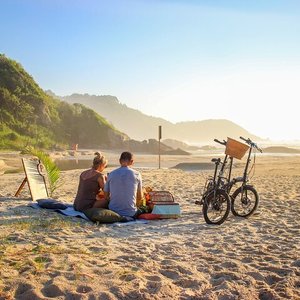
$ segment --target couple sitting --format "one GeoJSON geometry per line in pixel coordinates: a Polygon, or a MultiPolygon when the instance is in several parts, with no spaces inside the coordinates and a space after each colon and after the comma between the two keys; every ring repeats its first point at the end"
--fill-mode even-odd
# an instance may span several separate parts
{"type": "Polygon", "coordinates": [[[137,210],[136,203],[142,199],[142,179],[139,172],[131,168],[133,164],[133,155],[129,152],[123,152],[120,157],[119,161],[121,166],[110,173],[106,176],[103,172],[107,165],[107,161],[104,156],[97,152],[93,162],[92,168],[81,173],[77,194],[74,203],[74,208],[79,211],[85,212],[84,211],[90,208],[107,208],[117,213],[121,216],[130,217],[135,217],[137,210]]]}

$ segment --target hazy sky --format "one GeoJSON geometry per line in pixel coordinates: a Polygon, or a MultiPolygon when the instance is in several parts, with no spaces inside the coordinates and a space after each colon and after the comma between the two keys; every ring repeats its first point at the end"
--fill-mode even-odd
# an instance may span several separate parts
{"type": "Polygon", "coordinates": [[[278,140],[300,139],[300,1],[280,0],[219,1],[172,0],[106,0],[0,0],[0,52],[20,62],[43,89],[50,89],[58,95],[81,93],[117,96],[121,103],[150,115],[162,117],[173,122],[219,118],[229,119],[253,133],[262,137],[278,140]]]}

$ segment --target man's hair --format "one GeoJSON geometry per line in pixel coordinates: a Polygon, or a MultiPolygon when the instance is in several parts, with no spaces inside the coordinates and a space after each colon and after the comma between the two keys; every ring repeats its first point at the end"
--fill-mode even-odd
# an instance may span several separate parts
{"type": "Polygon", "coordinates": [[[131,161],[133,158],[133,154],[130,152],[125,151],[125,152],[122,153],[120,157],[120,161],[131,161]]]}

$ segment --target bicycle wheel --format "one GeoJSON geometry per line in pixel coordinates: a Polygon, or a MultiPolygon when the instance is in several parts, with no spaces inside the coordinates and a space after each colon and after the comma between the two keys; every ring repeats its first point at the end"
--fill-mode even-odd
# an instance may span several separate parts
{"type": "Polygon", "coordinates": [[[217,190],[209,193],[204,200],[203,207],[203,212],[204,218],[207,224],[214,224],[219,225],[221,224],[225,221],[229,214],[230,210],[230,199],[228,194],[223,190],[217,190]]]}
{"type": "Polygon", "coordinates": [[[249,185],[239,187],[236,191],[235,190],[231,197],[232,201],[231,206],[232,213],[236,216],[245,217],[252,215],[257,208],[259,201],[259,197],[257,192],[254,187],[249,185]]]}

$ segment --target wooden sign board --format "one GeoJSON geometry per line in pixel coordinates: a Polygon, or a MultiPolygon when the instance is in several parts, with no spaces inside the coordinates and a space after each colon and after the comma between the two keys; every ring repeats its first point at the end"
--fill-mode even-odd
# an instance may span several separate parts
{"type": "Polygon", "coordinates": [[[41,164],[39,160],[37,159],[27,159],[23,158],[22,160],[24,171],[26,176],[15,195],[16,197],[20,193],[26,182],[28,183],[29,188],[33,202],[39,199],[44,199],[49,198],[49,197],[46,185],[45,178],[41,173],[41,164]]]}

